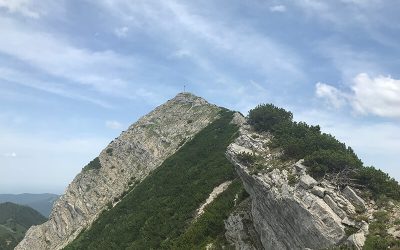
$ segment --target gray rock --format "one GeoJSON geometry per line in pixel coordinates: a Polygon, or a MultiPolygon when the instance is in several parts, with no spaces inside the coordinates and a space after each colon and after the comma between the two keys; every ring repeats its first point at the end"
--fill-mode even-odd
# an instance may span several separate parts
{"type": "Polygon", "coordinates": [[[307,167],[303,165],[304,159],[301,159],[295,163],[294,166],[296,170],[297,171],[301,173],[301,174],[305,174],[306,168],[307,167]]]}
{"type": "Polygon", "coordinates": [[[324,200],[327,205],[342,219],[343,219],[347,216],[345,212],[340,208],[339,207],[329,194],[327,194],[326,196],[325,194],[324,200]]]}
{"type": "Polygon", "coordinates": [[[342,224],[343,224],[347,226],[356,227],[356,223],[352,220],[351,220],[347,217],[346,217],[342,220],[342,224]]]}
{"type": "Polygon", "coordinates": [[[389,234],[394,237],[398,239],[400,239],[400,229],[396,227],[392,227],[388,229],[388,234],[389,234]]]}
{"type": "Polygon", "coordinates": [[[360,230],[360,231],[350,236],[349,236],[347,240],[349,245],[353,247],[354,249],[358,250],[362,250],[365,243],[366,237],[364,232],[360,230]]]}
{"type": "Polygon", "coordinates": [[[318,197],[323,198],[325,194],[325,189],[321,187],[317,186],[314,186],[311,190],[311,192],[315,195],[320,196],[318,197]]]}
{"type": "Polygon", "coordinates": [[[225,236],[229,243],[236,247],[234,249],[247,250],[254,250],[262,248],[261,244],[258,238],[257,232],[255,230],[253,225],[253,221],[251,215],[251,201],[248,199],[241,203],[229,217],[224,222],[226,231],[225,236]]]}
{"type": "Polygon", "coordinates": [[[317,181],[313,178],[310,176],[306,174],[301,176],[299,182],[300,186],[301,186],[306,189],[309,189],[316,185],[317,185],[317,181]]]}
{"type": "Polygon", "coordinates": [[[148,174],[159,166],[167,158],[176,152],[180,146],[218,117],[219,108],[208,103],[203,99],[188,93],[181,93],[174,98],[140,119],[109,144],[99,155],[101,169],[86,170],[77,175],[60,199],[56,201],[48,221],[41,225],[30,228],[24,238],[16,248],[18,250],[30,250],[61,249],[74,239],[82,230],[90,226],[103,210],[116,199],[120,198],[124,191],[128,189],[130,184],[143,180],[148,174]]]}
{"type": "MultiPolygon", "coordinates": [[[[250,132],[245,129],[240,129],[240,135],[228,148],[226,154],[228,158],[234,165],[238,174],[242,181],[246,190],[249,194],[252,202],[251,211],[254,227],[259,236],[263,249],[303,249],[307,248],[316,249],[321,249],[329,247],[339,243],[346,239],[344,227],[341,223],[341,219],[321,198],[311,193],[310,189],[318,183],[309,176],[304,176],[302,185],[306,188],[299,188],[288,185],[287,173],[292,171],[293,165],[287,165],[287,171],[284,167],[276,168],[273,171],[264,173],[260,175],[252,175],[248,167],[244,165],[236,159],[236,151],[246,149],[253,150],[260,155],[269,155],[264,164],[273,166],[273,159],[280,156],[267,148],[253,145],[254,141],[249,139],[248,135],[250,132]]],[[[268,138],[264,139],[264,146],[268,140],[268,138]]]]}
{"type": "Polygon", "coordinates": [[[356,194],[356,193],[353,189],[348,186],[347,186],[343,189],[342,193],[354,206],[362,211],[364,211],[366,210],[366,206],[364,200],[356,194]]]}

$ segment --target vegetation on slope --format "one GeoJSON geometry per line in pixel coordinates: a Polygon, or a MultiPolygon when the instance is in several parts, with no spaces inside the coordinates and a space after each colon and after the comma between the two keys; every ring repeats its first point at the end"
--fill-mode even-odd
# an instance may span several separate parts
{"type": "Polygon", "coordinates": [[[46,221],[46,218],[38,212],[33,209],[29,207],[18,205],[10,202],[0,203],[0,248],[5,250],[12,249],[21,241],[25,234],[28,229],[33,225],[37,225],[42,223],[46,221]]]}
{"type": "Polygon", "coordinates": [[[211,208],[196,222],[196,226],[191,225],[195,211],[206,199],[215,187],[225,181],[234,179],[235,175],[233,167],[225,157],[225,151],[227,147],[237,136],[237,126],[230,123],[232,116],[232,112],[224,110],[218,119],[201,131],[181,148],[150,175],[140,183],[115,206],[102,214],[92,227],[80,234],[66,249],[170,249],[179,248],[183,242],[190,244],[205,244],[208,240],[217,238],[221,233],[222,218],[226,216],[229,210],[225,199],[231,199],[232,193],[237,192],[237,184],[233,184],[221,198],[220,202],[214,204],[215,209],[221,209],[220,214],[211,208]]]}
{"type": "Polygon", "coordinates": [[[205,249],[206,245],[212,243],[214,249],[222,249],[228,245],[224,234],[225,230],[224,220],[232,213],[235,207],[235,204],[238,204],[248,196],[244,189],[240,180],[236,179],[230,186],[209,205],[206,208],[204,213],[192,224],[189,227],[182,235],[172,242],[172,245],[167,248],[186,250],[184,249],[205,249]]]}
{"type": "MultiPolygon", "coordinates": [[[[329,134],[321,133],[319,126],[310,126],[305,123],[293,121],[292,113],[283,109],[270,104],[264,104],[258,106],[249,112],[249,122],[257,132],[270,132],[273,136],[270,146],[274,148],[281,148],[283,152],[282,158],[298,160],[304,158],[304,163],[308,168],[309,174],[316,178],[327,178],[337,182],[338,185],[353,185],[360,188],[365,187],[365,194],[369,194],[376,199],[378,207],[382,203],[387,203],[388,198],[400,201],[400,186],[397,181],[382,171],[373,167],[365,167],[361,161],[351,148],[340,142],[329,134]]],[[[370,225],[369,233],[363,248],[368,250],[393,249],[400,249],[400,241],[387,233],[389,223],[388,212],[383,210],[374,214],[375,219],[370,225]]],[[[255,156],[249,154],[241,156],[241,160],[248,162],[255,161],[255,156]]]]}
{"type": "Polygon", "coordinates": [[[278,147],[283,149],[283,157],[289,159],[305,159],[304,164],[308,166],[308,170],[311,175],[316,178],[320,178],[332,174],[339,177],[340,184],[351,184],[366,187],[375,198],[382,196],[386,196],[400,201],[400,187],[397,181],[392,178],[387,174],[373,167],[364,167],[362,162],[351,148],[340,142],[336,138],[329,134],[321,133],[319,126],[310,126],[305,123],[293,121],[293,117],[292,113],[283,109],[270,104],[264,104],[258,106],[249,112],[249,123],[258,131],[265,131],[270,132],[273,136],[271,143],[271,147],[278,147]]]}
{"type": "Polygon", "coordinates": [[[83,169],[83,171],[86,171],[99,169],[101,168],[101,164],[99,158],[97,157],[95,158],[86,165],[83,169]]]}

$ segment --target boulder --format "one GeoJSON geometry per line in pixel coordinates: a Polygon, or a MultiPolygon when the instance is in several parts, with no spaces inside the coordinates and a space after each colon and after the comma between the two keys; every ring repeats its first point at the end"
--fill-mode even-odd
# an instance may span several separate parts
{"type": "Polygon", "coordinates": [[[350,236],[349,236],[347,240],[349,245],[353,247],[353,248],[357,250],[361,250],[363,248],[366,238],[364,233],[361,229],[360,231],[350,236]]]}
{"type": "Polygon", "coordinates": [[[366,207],[365,202],[362,198],[358,196],[354,190],[348,186],[346,186],[343,190],[342,192],[343,196],[351,202],[356,208],[357,209],[362,210],[359,212],[362,212],[366,210],[366,207]]]}
{"type": "Polygon", "coordinates": [[[325,194],[324,200],[327,205],[342,219],[343,219],[347,216],[345,212],[339,207],[329,194],[327,194],[326,196],[325,194]]]}
{"type": "Polygon", "coordinates": [[[314,193],[312,194],[319,196],[317,197],[323,198],[325,193],[325,189],[321,187],[317,186],[315,186],[311,189],[311,193],[314,193]]]}
{"type": "Polygon", "coordinates": [[[317,181],[313,178],[307,174],[301,176],[299,182],[300,186],[301,186],[306,189],[310,189],[311,188],[317,184],[317,181]]]}

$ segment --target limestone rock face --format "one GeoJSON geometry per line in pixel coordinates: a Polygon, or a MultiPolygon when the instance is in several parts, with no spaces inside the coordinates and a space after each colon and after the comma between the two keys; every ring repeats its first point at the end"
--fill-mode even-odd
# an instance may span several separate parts
{"type": "MultiPolygon", "coordinates": [[[[240,135],[228,148],[226,154],[228,158],[234,165],[238,174],[251,198],[251,216],[263,249],[322,249],[345,243],[347,239],[345,228],[349,226],[342,222],[353,222],[347,218],[352,216],[355,209],[352,203],[360,204],[365,202],[359,197],[353,197],[354,190],[350,188],[352,197],[345,195],[333,185],[326,181],[321,183],[306,174],[306,167],[300,162],[283,161],[279,157],[281,153],[276,150],[272,150],[267,146],[272,136],[267,133],[255,133],[248,125],[243,124],[240,129],[240,135]],[[255,163],[242,162],[240,157],[241,153],[250,153],[256,157],[255,163]]],[[[356,247],[362,246],[366,232],[359,232],[349,239],[356,247]]]]}
{"type": "Polygon", "coordinates": [[[226,231],[225,236],[228,241],[238,250],[250,250],[263,249],[257,233],[254,227],[253,220],[251,213],[251,200],[248,198],[241,203],[229,217],[225,221],[225,227],[226,231]]]}
{"type": "Polygon", "coordinates": [[[15,249],[20,250],[30,250],[61,249],[74,239],[82,230],[90,225],[106,207],[116,202],[129,187],[142,180],[152,171],[158,167],[167,158],[176,152],[184,143],[192,138],[197,133],[218,117],[219,107],[209,104],[203,99],[188,93],[181,93],[175,97],[140,119],[109,144],[98,156],[102,167],[98,169],[84,170],[78,174],[58,201],[56,201],[48,221],[41,225],[30,228],[25,237],[15,249]]]}

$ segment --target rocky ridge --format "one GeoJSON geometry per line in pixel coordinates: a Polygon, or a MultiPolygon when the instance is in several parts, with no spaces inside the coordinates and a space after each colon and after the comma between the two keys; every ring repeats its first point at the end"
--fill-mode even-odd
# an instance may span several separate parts
{"type": "Polygon", "coordinates": [[[362,249],[369,229],[369,222],[374,221],[373,214],[379,210],[373,201],[366,201],[360,197],[360,193],[357,189],[347,186],[342,190],[327,180],[317,181],[306,173],[307,168],[302,164],[302,160],[297,162],[281,160],[279,150],[272,150],[267,146],[272,136],[267,133],[256,133],[242,119],[239,137],[228,147],[226,154],[228,158],[234,165],[243,183],[246,190],[250,194],[251,203],[247,211],[243,211],[239,214],[232,214],[225,223],[227,239],[238,249],[259,249],[249,242],[248,234],[242,223],[243,219],[251,220],[263,249],[322,249],[340,245],[347,245],[356,249],[362,249]]]}
{"type": "Polygon", "coordinates": [[[21,250],[44,249],[61,249],[74,239],[81,231],[89,226],[105,208],[115,205],[129,189],[142,180],[161,164],[164,160],[173,154],[187,141],[217,118],[220,108],[207,102],[203,99],[188,93],[181,93],[174,98],[140,119],[109,144],[100,154],[98,158],[98,166],[94,168],[85,167],[81,173],[76,176],[63,195],[55,203],[48,221],[41,225],[30,228],[25,237],[16,248],[21,250]]]}

